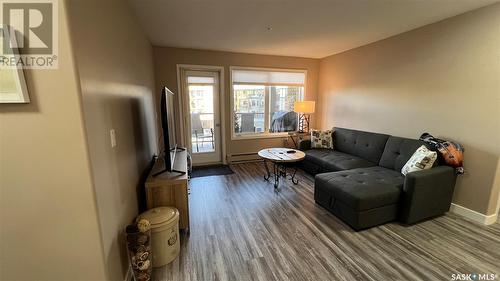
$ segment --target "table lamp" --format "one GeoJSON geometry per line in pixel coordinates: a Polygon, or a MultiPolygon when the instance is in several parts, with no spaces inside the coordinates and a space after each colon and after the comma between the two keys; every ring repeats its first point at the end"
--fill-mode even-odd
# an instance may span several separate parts
{"type": "Polygon", "coordinates": [[[309,132],[309,130],[310,114],[314,113],[315,109],[315,101],[296,101],[294,104],[294,111],[298,113],[299,113],[299,128],[298,132],[302,133],[307,132],[309,132]]]}

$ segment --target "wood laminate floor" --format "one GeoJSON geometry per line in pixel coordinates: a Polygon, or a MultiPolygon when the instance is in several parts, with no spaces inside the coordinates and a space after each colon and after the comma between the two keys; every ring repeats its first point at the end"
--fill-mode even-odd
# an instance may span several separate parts
{"type": "Polygon", "coordinates": [[[359,232],[355,232],[341,221],[313,202],[313,178],[303,173],[298,173],[299,185],[292,185],[288,179],[278,194],[273,191],[273,184],[263,181],[264,170],[261,163],[231,165],[235,173],[230,175],[196,178],[191,181],[190,209],[191,235],[181,234],[181,255],[172,263],[154,271],[154,280],[355,280],[451,280],[454,273],[499,274],[495,280],[500,280],[500,225],[484,226],[476,224],[456,215],[449,214],[412,226],[408,226],[392,223],[359,232]]]}

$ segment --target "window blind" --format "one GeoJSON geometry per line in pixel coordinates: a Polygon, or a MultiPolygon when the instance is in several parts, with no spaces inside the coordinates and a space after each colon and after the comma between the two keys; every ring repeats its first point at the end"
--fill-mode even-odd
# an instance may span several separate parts
{"type": "Polygon", "coordinates": [[[253,84],[276,85],[304,85],[305,83],[306,76],[305,72],[285,71],[273,71],[257,70],[237,69],[232,70],[232,75],[233,83],[238,84],[253,84]]]}
{"type": "Polygon", "coordinates": [[[187,78],[188,84],[197,84],[195,83],[204,84],[213,84],[215,83],[215,79],[213,77],[199,76],[188,76],[187,78]]]}

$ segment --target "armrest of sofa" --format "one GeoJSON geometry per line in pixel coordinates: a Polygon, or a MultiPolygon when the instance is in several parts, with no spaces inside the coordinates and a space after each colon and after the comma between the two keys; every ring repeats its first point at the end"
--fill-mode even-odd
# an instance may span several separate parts
{"type": "Polygon", "coordinates": [[[456,175],[454,169],[448,166],[439,166],[430,169],[408,173],[405,178],[401,202],[400,220],[408,224],[410,224],[435,216],[442,214],[448,211],[450,207],[456,180],[456,175]]]}
{"type": "Polygon", "coordinates": [[[310,150],[311,148],[311,140],[299,140],[298,146],[300,151],[310,150]]]}

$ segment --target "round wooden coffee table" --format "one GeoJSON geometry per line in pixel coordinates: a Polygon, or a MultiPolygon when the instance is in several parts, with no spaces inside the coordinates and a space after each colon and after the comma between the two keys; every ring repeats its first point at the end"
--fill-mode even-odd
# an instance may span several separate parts
{"type": "Polygon", "coordinates": [[[295,179],[297,169],[297,165],[292,165],[302,160],[305,158],[305,153],[301,151],[293,149],[287,148],[269,148],[258,151],[258,155],[264,160],[264,165],[266,169],[267,175],[263,177],[267,182],[271,175],[267,162],[273,163],[274,187],[277,190],[279,190],[279,180],[281,176],[286,179],[287,173],[287,168],[293,166],[293,172],[291,175],[291,180],[293,184],[298,184],[298,180],[295,179]]]}

